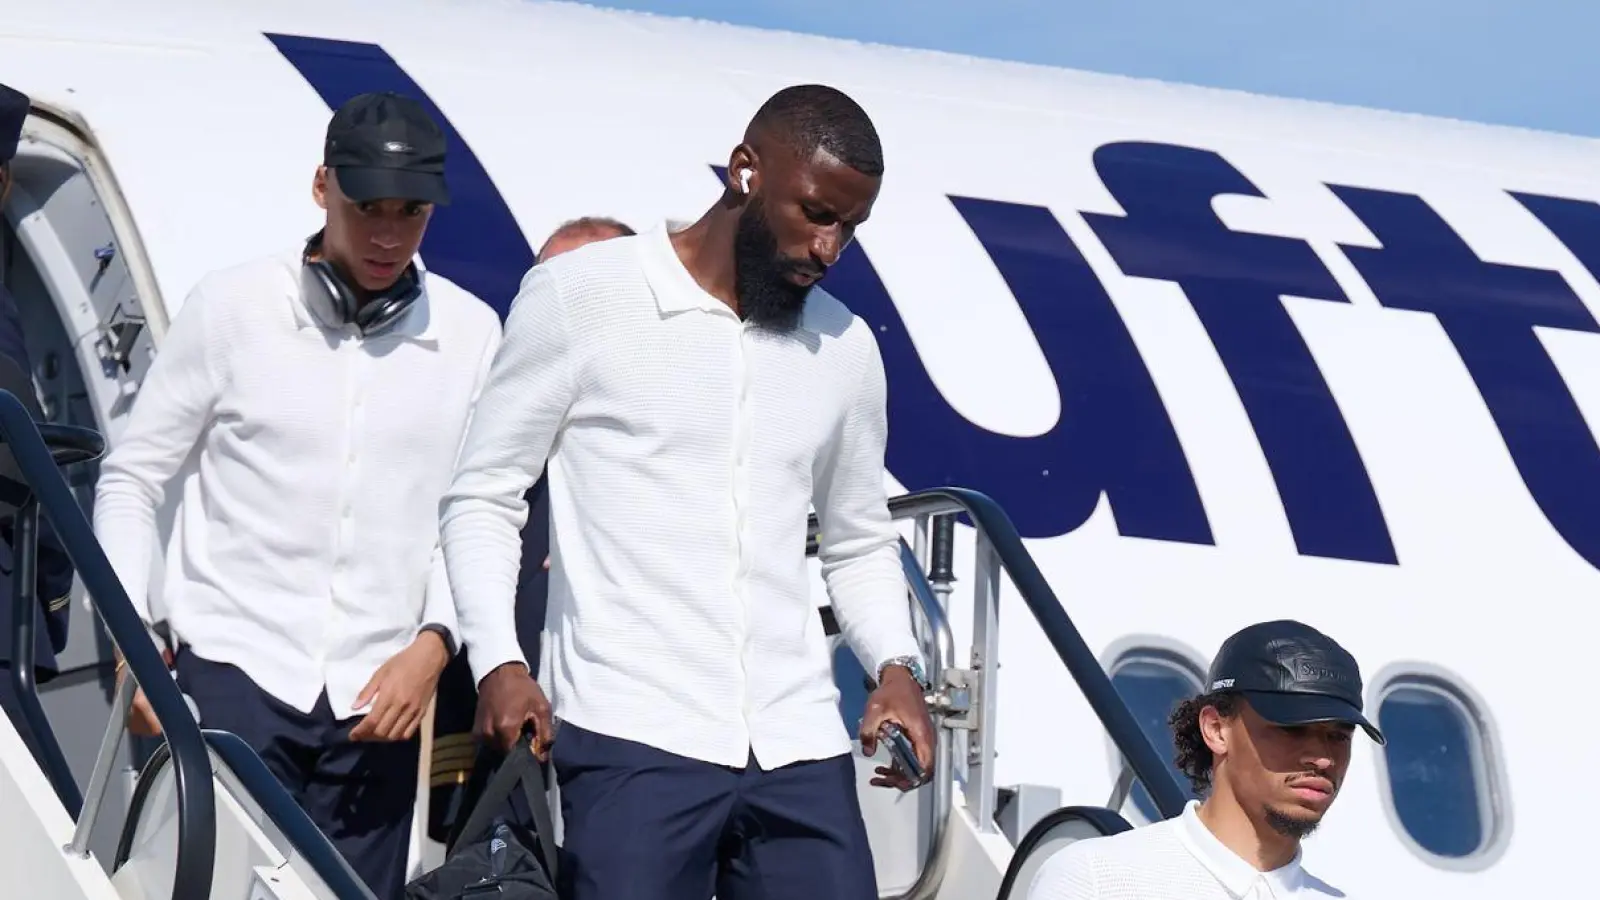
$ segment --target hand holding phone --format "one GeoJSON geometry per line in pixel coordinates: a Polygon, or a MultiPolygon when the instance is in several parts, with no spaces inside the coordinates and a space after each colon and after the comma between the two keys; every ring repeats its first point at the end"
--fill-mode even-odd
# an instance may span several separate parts
{"type": "Polygon", "coordinates": [[[889,748],[893,762],[893,766],[909,783],[908,789],[919,787],[925,783],[926,775],[918,759],[915,748],[898,724],[886,721],[879,729],[880,740],[889,748]]]}

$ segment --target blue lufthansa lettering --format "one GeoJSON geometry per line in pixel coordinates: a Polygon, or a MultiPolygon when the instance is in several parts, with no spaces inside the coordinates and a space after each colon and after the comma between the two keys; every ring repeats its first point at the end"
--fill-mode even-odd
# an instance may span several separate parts
{"type": "MultiPolygon", "coordinates": [[[[1410,194],[1334,185],[1330,189],[1357,215],[1378,240],[1382,248],[1340,246],[1384,306],[1433,314],[1457,351],[1479,391],[1533,500],[1569,546],[1593,566],[1600,566],[1600,449],[1561,375],[1533,329],[1544,327],[1600,333],[1594,317],[1558,272],[1482,261],[1423,198],[1410,194]]],[[[1600,266],[1600,207],[1591,202],[1529,195],[1514,195],[1593,272],[1600,266]]]]}
{"type": "Polygon", "coordinates": [[[1095,169],[1126,215],[1085,214],[1086,219],[1127,276],[1173,281],[1181,287],[1214,344],[1249,417],[1280,494],[1296,547],[1305,555],[1392,564],[1398,561],[1379,502],[1342,413],[1306,344],[1281,300],[1284,295],[1348,303],[1341,287],[1304,240],[1229,230],[1214,213],[1211,203],[1219,195],[1265,196],[1250,180],[1214,151],[1169,145],[1132,142],[1103,145],[1094,154],[1095,169]]]}
{"type": "MultiPolygon", "coordinates": [[[[827,277],[826,287],[875,327],[891,382],[889,469],[908,488],[963,483],[999,499],[1027,537],[1056,536],[1081,526],[1105,494],[1121,535],[1210,545],[1212,533],[1189,466],[1155,386],[1110,298],[1066,232],[1045,208],[976,198],[950,197],[1012,291],[1054,374],[1067,414],[1044,435],[1022,438],[997,434],[970,423],[942,399],[864,249],[852,244],[827,277]]],[[[1281,494],[1298,548],[1308,555],[1393,563],[1396,555],[1365,468],[1329,389],[1281,301],[1283,294],[1347,303],[1335,280],[1302,240],[1229,231],[1210,210],[1217,194],[1264,195],[1240,172],[1212,151],[1158,144],[1118,142],[1097,150],[1096,169],[1127,215],[1084,215],[1126,275],[1173,281],[1183,287],[1239,392],[1281,494]]],[[[1536,503],[1570,546],[1593,565],[1600,566],[1600,450],[1563,380],[1531,329],[1537,325],[1600,333],[1600,327],[1557,272],[1482,262],[1419,197],[1352,187],[1331,187],[1381,241],[1383,248],[1341,247],[1385,306],[1434,313],[1460,353],[1536,503]]],[[[419,99],[436,115],[455,149],[446,168],[456,202],[436,212],[422,251],[430,267],[505,313],[534,255],[504,200],[465,140],[404,70],[377,45],[268,33],[270,41],[332,108],[363,90],[397,90],[419,99]]],[[[1516,193],[1517,198],[1600,279],[1600,204],[1516,193]]]]}
{"type": "MultiPolygon", "coordinates": [[[[1212,534],[1192,473],[1157,389],[1109,296],[1066,232],[1046,208],[973,198],[951,197],[1011,289],[1054,374],[1064,411],[1049,432],[1032,438],[1001,435],[975,425],[950,406],[931,379],[892,300],[859,242],[851,244],[827,275],[824,287],[874,327],[887,370],[890,431],[887,468],[910,490],[953,483],[983,491],[1002,504],[1024,537],[1050,537],[1070,532],[1088,521],[1103,494],[1108,498],[1119,533],[1128,536],[1200,544],[1212,544],[1212,534]]],[[[724,167],[712,166],[720,181],[726,177],[724,167]]]]}

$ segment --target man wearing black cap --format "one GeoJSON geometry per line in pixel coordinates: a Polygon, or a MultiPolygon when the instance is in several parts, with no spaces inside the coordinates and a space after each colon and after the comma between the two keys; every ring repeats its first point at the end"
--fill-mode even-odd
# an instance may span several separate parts
{"type": "MultiPolygon", "coordinates": [[[[36,683],[44,684],[58,675],[56,657],[66,646],[74,569],[47,517],[40,517],[38,541],[36,595],[39,602],[34,657],[36,683]]],[[[37,760],[43,757],[18,705],[10,673],[13,626],[11,579],[0,575],[0,705],[37,760]]],[[[29,108],[29,97],[0,83],[0,211],[4,208],[11,186],[11,166],[29,108]]],[[[0,280],[0,355],[31,379],[32,367],[26,346],[24,331],[16,301],[0,280]]],[[[0,572],[10,572],[13,568],[11,523],[8,516],[0,525],[0,572]]],[[[25,404],[34,398],[23,397],[25,404]]]]}
{"type": "MultiPolygon", "coordinates": [[[[171,478],[198,447],[198,478],[184,479],[163,589],[178,684],[195,702],[204,726],[231,731],[248,741],[380,898],[398,898],[403,890],[419,752],[417,733],[439,675],[457,644],[454,605],[438,548],[437,505],[449,481],[469,415],[500,339],[499,319],[489,306],[419,266],[416,256],[435,205],[447,203],[444,133],[418,103],[393,93],[356,96],[333,115],[312,194],[326,212],[325,227],[293,248],[205,276],[182,305],[145,380],[125,432],[104,461],[94,510],[96,531],[136,607],[150,625],[150,566],[157,539],[155,512],[171,478]]],[[[145,698],[138,696],[130,725],[144,735],[157,729],[145,698]]]]}
{"type": "Polygon", "coordinates": [[[1356,660],[1331,638],[1300,622],[1285,620],[1250,625],[1225,641],[1211,667],[1208,692],[1180,704],[1171,717],[1179,766],[1205,800],[1190,803],[1177,818],[1111,837],[1076,842],[1043,864],[1029,891],[1028,900],[1156,900],[1163,897],[1196,900],[1345,896],[1302,868],[1300,841],[1316,829],[1340,790],[1350,761],[1352,735],[1359,728],[1381,746],[1385,738],[1362,713],[1362,681],[1356,660]]]}

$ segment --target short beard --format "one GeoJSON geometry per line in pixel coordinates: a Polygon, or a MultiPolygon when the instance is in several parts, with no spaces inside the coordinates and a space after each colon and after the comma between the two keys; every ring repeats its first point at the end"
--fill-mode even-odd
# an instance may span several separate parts
{"type": "Polygon", "coordinates": [[[1320,824],[1320,818],[1310,819],[1304,819],[1292,817],[1268,805],[1263,806],[1266,824],[1277,834],[1297,840],[1303,839],[1313,834],[1320,824]]]}
{"type": "Polygon", "coordinates": [[[798,324],[812,286],[795,285],[783,276],[794,268],[790,261],[780,256],[775,235],[767,225],[762,202],[753,198],[741,213],[737,225],[734,245],[736,294],[742,318],[760,328],[780,333],[793,331],[798,324]]]}

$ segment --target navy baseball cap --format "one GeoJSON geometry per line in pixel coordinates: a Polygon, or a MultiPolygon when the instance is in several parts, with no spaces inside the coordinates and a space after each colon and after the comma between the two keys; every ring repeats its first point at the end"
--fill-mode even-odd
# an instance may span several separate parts
{"type": "Polygon", "coordinates": [[[1324,722],[1341,722],[1361,727],[1379,745],[1386,743],[1383,734],[1363,715],[1362,682],[1356,659],[1335,641],[1308,625],[1292,620],[1279,620],[1247,626],[1226,640],[1214,659],[1208,677],[1209,691],[1241,694],[1265,720],[1284,727],[1324,722]]]}
{"type": "Polygon", "coordinates": [[[14,157],[20,141],[21,132],[29,111],[30,102],[28,96],[0,83],[0,164],[10,161],[14,157]]]}
{"type": "Polygon", "coordinates": [[[443,207],[451,200],[445,179],[446,138],[443,130],[418,101],[392,92],[359,94],[335,111],[328,127],[324,150],[324,164],[335,172],[341,193],[358,202],[392,199],[429,202],[443,207]]]}

